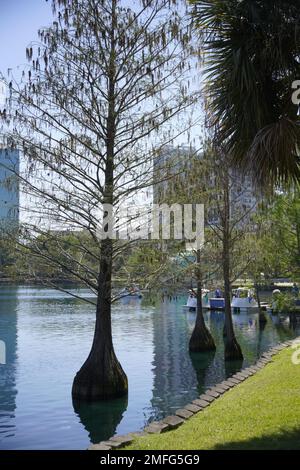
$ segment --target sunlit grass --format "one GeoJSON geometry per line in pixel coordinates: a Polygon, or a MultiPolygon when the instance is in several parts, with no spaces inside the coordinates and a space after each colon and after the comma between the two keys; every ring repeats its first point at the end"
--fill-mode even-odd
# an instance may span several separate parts
{"type": "Polygon", "coordinates": [[[293,350],[290,348],[283,351],[274,357],[274,362],[269,364],[255,375],[233,389],[229,391],[210,406],[193,417],[186,423],[176,430],[159,435],[151,435],[139,438],[127,449],[135,450],[140,449],[179,449],[300,449],[300,365],[294,365],[291,360],[293,350]]]}

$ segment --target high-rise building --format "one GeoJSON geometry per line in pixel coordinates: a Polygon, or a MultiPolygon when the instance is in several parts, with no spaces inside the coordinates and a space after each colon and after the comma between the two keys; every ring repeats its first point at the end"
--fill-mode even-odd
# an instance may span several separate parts
{"type": "Polygon", "coordinates": [[[194,148],[188,145],[181,145],[177,147],[169,145],[155,157],[153,166],[154,170],[153,199],[154,204],[165,202],[170,198],[170,193],[176,191],[176,181],[183,181],[186,176],[186,170],[188,170],[196,154],[196,152],[194,148]]]}
{"type": "MultiPolygon", "coordinates": [[[[155,158],[154,166],[153,202],[157,204],[164,203],[176,202],[177,186],[184,191],[186,198],[186,203],[191,203],[196,202],[190,198],[193,191],[193,186],[199,184],[198,180],[192,182],[193,166],[203,158],[203,154],[197,151],[192,147],[183,145],[178,147],[169,146],[155,158]],[[158,181],[161,174],[162,176],[164,170],[167,171],[167,177],[155,184],[155,177],[158,181]]],[[[250,177],[242,175],[237,169],[231,169],[228,174],[230,199],[230,212],[233,219],[242,219],[242,224],[248,222],[250,217],[256,210],[261,197],[254,188],[250,177]]],[[[208,209],[208,223],[211,225],[219,223],[219,216],[218,211],[213,206],[208,209]]],[[[205,175],[206,181],[207,188],[214,188],[215,184],[215,176],[213,173],[209,176],[205,175]]],[[[179,201],[182,202],[182,193],[179,201]]],[[[197,200],[196,203],[202,203],[197,200]]]]}
{"type": "Polygon", "coordinates": [[[17,226],[19,222],[19,181],[18,177],[20,165],[20,160],[19,151],[14,149],[8,149],[2,148],[0,151],[0,224],[2,227],[8,225],[13,225],[17,226]]]}

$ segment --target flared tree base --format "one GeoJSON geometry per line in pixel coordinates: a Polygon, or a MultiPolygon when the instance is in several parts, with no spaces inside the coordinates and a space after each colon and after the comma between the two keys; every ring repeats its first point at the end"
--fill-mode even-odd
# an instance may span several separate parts
{"type": "Polygon", "coordinates": [[[214,351],[216,350],[216,346],[213,338],[209,330],[204,326],[205,327],[195,327],[189,342],[189,351],[192,352],[201,352],[214,351]]]}
{"type": "Polygon", "coordinates": [[[259,313],[259,324],[263,324],[267,323],[267,319],[265,313],[261,311],[259,313]]]}
{"type": "Polygon", "coordinates": [[[116,357],[114,353],[111,352],[101,357],[101,356],[90,355],[88,359],[77,373],[73,381],[72,394],[73,399],[80,401],[95,401],[106,400],[123,396],[128,393],[128,382],[127,377],[116,357]]]}
{"type": "Polygon", "coordinates": [[[230,340],[226,337],[225,346],[225,361],[243,360],[243,356],[241,348],[236,339],[237,338],[234,338],[230,340]]]}

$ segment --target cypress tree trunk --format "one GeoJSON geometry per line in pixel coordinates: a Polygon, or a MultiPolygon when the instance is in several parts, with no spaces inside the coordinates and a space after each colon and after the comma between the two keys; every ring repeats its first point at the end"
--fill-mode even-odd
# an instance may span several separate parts
{"type": "MultiPolygon", "coordinates": [[[[231,309],[230,288],[229,278],[226,279],[224,274],[224,288],[225,310],[225,327],[224,329],[226,333],[224,337],[225,345],[225,361],[230,360],[243,360],[243,355],[239,344],[235,336],[233,325],[231,309]]],[[[224,272],[228,270],[224,265],[224,272]]]]}
{"type": "Polygon", "coordinates": [[[255,284],[255,289],[257,300],[259,312],[259,324],[261,325],[265,325],[263,324],[267,323],[267,319],[265,313],[261,310],[261,306],[259,292],[258,284],[255,284]]]}
{"type": "Polygon", "coordinates": [[[201,259],[200,248],[197,251],[197,313],[195,325],[194,329],[189,342],[189,350],[192,352],[197,352],[214,351],[216,348],[214,340],[210,332],[206,326],[203,315],[202,298],[202,278],[201,274],[200,263],[201,259]]]}
{"type": "Polygon", "coordinates": [[[112,341],[111,320],[111,283],[112,261],[112,240],[107,239],[101,241],[101,255],[100,270],[98,282],[99,289],[96,313],[96,323],[93,344],[89,355],[86,361],[76,375],[73,383],[72,394],[73,398],[86,401],[106,399],[117,397],[124,395],[128,392],[128,387],[127,378],[115,354],[112,341]]]}
{"type": "MultiPolygon", "coordinates": [[[[107,399],[124,395],[128,393],[128,384],[126,375],[116,357],[113,347],[111,325],[111,296],[113,243],[111,238],[101,239],[100,252],[100,261],[98,281],[98,293],[96,313],[96,323],[93,344],[88,358],[76,375],[73,383],[72,394],[73,398],[84,400],[96,400],[107,399]]],[[[110,42],[110,56],[109,71],[107,129],[104,203],[112,205],[114,201],[114,158],[116,129],[115,96],[115,63],[116,59],[115,52],[115,37],[117,25],[116,10],[116,0],[112,0],[112,8],[110,42]]]]}
{"type": "Polygon", "coordinates": [[[225,326],[224,330],[225,336],[224,335],[225,347],[225,361],[234,360],[243,360],[243,354],[235,336],[233,325],[231,309],[231,300],[230,269],[230,228],[229,224],[230,218],[230,211],[229,188],[228,175],[225,176],[224,193],[224,202],[223,225],[223,248],[222,259],[223,267],[224,289],[225,311],[225,326]]]}

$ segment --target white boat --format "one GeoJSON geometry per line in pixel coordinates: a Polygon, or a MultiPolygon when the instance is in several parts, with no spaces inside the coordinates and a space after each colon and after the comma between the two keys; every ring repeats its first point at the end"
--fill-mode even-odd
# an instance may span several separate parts
{"type": "MultiPolygon", "coordinates": [[[[254,296],[253,289],[240,287],[237,289],[233,290],[233,295],[231,303],[231,307],[234,309],[239,309],[258,308],[258,304],[254,296]]],[[[223,297],[216,297],[216,293],[214,291],[210,291],[206,289],[203,289],[202,294],[202,307],[207,308],[213,310],[224,309],[225,305],[225,301],[223,297]]],[[[191,310],[196,310],[197,304],[197,289],[191,289],[189,292],[189,296],[185,307],[191,310]]]]}
{"type": "MultiPolygon", "coordinates": [[[[191,310],[196,310],[197,306],[197,289],[190,289],[189,291],[189,295],[185,307],[190,309],[191,310]]],[[[210,308],[210,298],[212,294],[209,290],[205,289],[202,289],[202,307],[205,308],[210,308]]]]}
{"type": "Polygon", "coordinates": [[[233,295],[231,303],[231,307],[237,309],[239,309],[258,308],[258,304],[254,296],[254,292],[253,289],[243,288],[244,287],[240,287],[237,289],[233,290],[233,295]]]}

